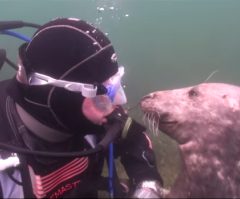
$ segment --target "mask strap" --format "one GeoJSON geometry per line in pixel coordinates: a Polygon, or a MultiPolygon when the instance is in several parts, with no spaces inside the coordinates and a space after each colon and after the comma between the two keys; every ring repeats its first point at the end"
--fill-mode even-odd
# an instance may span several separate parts
{"type": "Polygon", "coordinates": [[[37,73],[32,73],[32,74],[29,79],[29,85],[41,86],[44,85],[52,85],[52,86],[65,88],[67,90],[75,92],[82,92],[82,94],[84,97],[93,98],[96,96],[97,92],[97,86],[95,86],[91,84],[87,84],[72,82],[61,80],[57,80],[45,75],[37,73]]]}

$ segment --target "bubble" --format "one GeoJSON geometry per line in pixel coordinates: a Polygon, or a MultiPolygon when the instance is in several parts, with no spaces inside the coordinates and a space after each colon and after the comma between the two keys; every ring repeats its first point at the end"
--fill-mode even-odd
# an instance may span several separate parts
{"type": "Polygon", "coordinates": [[[125,17],[129,17],[128,13],[127,15],[126,13],[125,17]]]}
{"type": "Polygon", "coordinates": [[[108,33],[105,33],[105,35],[108,35],[108,33]]]}
{"type": "Polygon", "coordinates": [[[125,84],[124,86],[123,84],[123,88],[126,88],[125,84]]]}
{"type": "Polygon", "coordinates": [[[97,9],[99,12],[104,11],[104,8],[97,7],[97,9]]]}
{"type": "Polygon", "coordinates": [[[96,29],[95,29],[91,32],[94,33],[96,32],[96,29]]]}
{"type": "Polygon", "coordinates": [[[89,33],[89,31],[86,31],[86,33],[89,33]]]}
{"type": "Polygon", "coordinates": [[[97,45],[99,43],[95,42],[94,41],[93,45],[97,45]]]}
{"type": "Polygon", "coordinates": [[[114,10],[114,7],[111,7],[108,9],[113,10],[114,10]]]}

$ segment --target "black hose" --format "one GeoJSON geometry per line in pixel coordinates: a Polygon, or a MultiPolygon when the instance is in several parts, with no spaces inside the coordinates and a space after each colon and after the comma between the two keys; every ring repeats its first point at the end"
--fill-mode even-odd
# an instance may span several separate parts
{"type": "Polygon", "coordinates": [[[84,151],[78,152],[80,151],[70,152],[51,152],[39,151],[35,151],[27,149],[24,149],[20,147],[18,147],[3,143],[0,142],[0,148],[8,150],[12,152],[19,153],[19,154],[34,155],[42,156],[47,157],[60,157],[64,158],[71,157],[86,157],[90,155],[95,154],[103,150],[104,148],[103,146],[99,145],[97,145],[94,149],[86,150],[88,151],[84,151]]]}
{"type": "Polygon", "coordinates": [[[16,29],[24,27],[28,27],[37,28],[37,29],[41,27],[41,26],[37,24],[31,23],[20,21],[0,21],[0,31],[14,29],[16,29]]]}
{"type": "Polygon", "coordinates": [[[51,152],[37,151],[33,150],[25,149],[0,142],[0,148],[8,150],[16,153],[30,155],[35,155],[47,157],[60,157],[64,158],[69,157],[85,157],[93,154],[98,153],[101,151],[106,150],[110,143],[118,137],[119,137],[119,132],[121,132],[119,128],[119,124],[117,123],[116,123],[110,127],[105,136],[100,142],[94,149],[90,149],[86,151],[80,151],[82,152],[77,151],[73,152],[51,152]]]}
{"type": "Polygon", "coordinates": [[[13,69],[18,70],[18,67],[11,61],[7,58],[5,58],[5,62],[9,64],[13,69]]]}
{"type": "Polygon", "coordinates": [[[42,26],[37,24],[24,22],[24,26],[27,27],[37,28],[37,29],[41,27],[42,26]]]}
{"type": "Polygon", "coordinates": [[[6,51],[4,49],[0,49],[0,70],[1,70],[5,62],[6,56],[6,51]]]}

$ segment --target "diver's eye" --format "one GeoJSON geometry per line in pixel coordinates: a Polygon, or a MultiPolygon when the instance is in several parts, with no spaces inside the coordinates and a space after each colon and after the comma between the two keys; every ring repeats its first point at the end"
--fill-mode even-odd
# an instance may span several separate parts
{"type": "Polygon", "coordinates": [[[197,96],[197,91],[193,89],[189,91],[189,95],[190,97],[197,96]]]}

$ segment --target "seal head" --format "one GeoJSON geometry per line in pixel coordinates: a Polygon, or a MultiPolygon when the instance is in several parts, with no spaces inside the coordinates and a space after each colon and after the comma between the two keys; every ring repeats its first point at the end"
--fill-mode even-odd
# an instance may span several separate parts
{"type": "Polygon", "coordinates": [[[158,125],[159,130],[174,139],[179,145],[180,154],[183,164],[182,170],[174,186],[170,192],[170,197],[220,197],[240,197],[240,191],[239,185],[240,181],[240,95],[240,88],[233,85],[218,83],[205,83],[195,86],[172,90],[154,92],[144,97],[141,101],[141,109],[147,114],[151,116],[158,125]]]}

